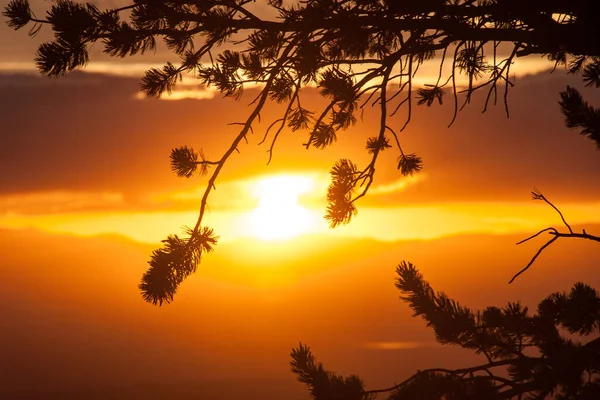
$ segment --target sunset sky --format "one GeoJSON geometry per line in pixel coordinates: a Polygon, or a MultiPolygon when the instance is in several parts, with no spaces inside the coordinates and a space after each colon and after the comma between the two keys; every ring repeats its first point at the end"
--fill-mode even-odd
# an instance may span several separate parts
{"type": "MultiPolygon", "coordinates": [[[[600,154],[592,142],[564,127],[558,104],[559,92],[569,85],[579,88],[592,105],[600,105],[599,91],[585,88],[579,79],[538,59],[519,60],[514,68],[516,85],[509,96],[510,119],[500,105],[481,114],[482,98],[476,96],[449,129],[453,105],[417,108],[401,139],[406,149],[423,157],[423,172],[404,179],[396,168],[396,153],[383,153],[370,194],[358,203],[359,213],[351,224],[331,230],[323,218],[330,166],[339,158],[349,158],[363,166],[367,159],[362,143],[377,130],[377,114],[368,108],[356,126],[338,135],[339,141],[328,150],[305,149],[306,132],[284,133],[268,166],[267,145],[258,145],[265,130],[282,109],[269,105],[248,144],[243,144],[221,173],[210,199],[206,222],[221,237],[214,253],[204,257],[197,273],[183,284],[173,303],[159,308],[143,302],[137,287],[151,252],[168,234],[179,233],[184,225],[194,225],[207,178],[178,179],[169,169],[170,149],[185,145],[203,150],[212,160],[220,157],[240,128],[229,123],[243,121],[250,111],[253,88],[238,102],[201,87],[190,79],[168,99],[145,99],[138,91],[144,70],[172,58],[164,48],[155,54],[123,60],[111,60],[95,47],[89,67],[59,79],[39,76],[32,61],[38,44],[50,38],[45,31],[34,39],[6,27],[0,23],[0,280],[0,398],[136,398],[192,398],[202,391],[202,399],[308,398],[289,370],[289,351],[300,342],[311,345],[318,359],[335,372],[360,374],[369,388],[389,386],[420,368],[463,365],[477,358],[456,349],[439,347],[421,320],[414,319],[394,287],[394,269],[401,260],[413,261],[435,288],[474,308],[520,300],[532,306],[552,291],[569,289],[577,280],[600,286],[596,268],[600,246],[572,239],[560,240],[545,252],[530,271],[509,286],[506,281],[526,264],[544,240],[515,246],[516,242],[548,226],[561,227],[558,215],[548,205],[530,200],[530,191],[537,186],[577,228],[600,234],[600,154]]],[[[304,99],[316,110],[324,103],[315,91],[304,99]]],[[[31,1],[40,16],[46,1],[31,1]]],[[[102,8],[126,2],[96,1],[102,8]]],[[[401,127],[404,115],[394,121],[401,127]]]]}

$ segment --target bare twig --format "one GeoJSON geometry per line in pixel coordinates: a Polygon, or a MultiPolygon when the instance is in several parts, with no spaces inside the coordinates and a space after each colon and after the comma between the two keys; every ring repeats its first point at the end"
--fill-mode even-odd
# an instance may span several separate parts
{"type": "Polygon", "coordinates": [[[560,210],[549,201],[538,189],[534,187],[534,189],[531,193],[533,199],[536,200],[542,200],[552,207],[558,213],[561,218],[562,221],[568,229],[570,233],[573,233],[573,231],[569,224],[566,221],[563,215],[560,210]]]}
{"type": "Polygon", "coordinates": [[[542,200],[553,208],[559,215],[562,221],[567,228],[569,232],[559,232],[555,227],[550,227],[543,229],[531,236],[516,243],[518,245],[526,242],[540,235],[545,232],[554,236],[538,249],[538,250],[526,266],[512,277],[509,282],[509,285],[511,283],[519,276],[529,269],[542,252],[559,238],[577,238],[590,240],[600,242],[600,237],[598,236],[588,234],[584,229],[579,233],[574,232],[569,224],[568,224],[561,211],[552,203],[535,187],[531,193],[533,200],[542,200]]]}
{"type": "Polygon", "coordinates": [[[509,282],[509,284],[513,282],[516,278],[530,268],[530,267],[535,261],[542,251],[558,239],[558,236],[556,236],[552,238],[541,247],[532,258],[525,268],[524,268],[513,276],[509,282]]]}
{"type": "Polygon", "coordinates": [[[536,237],[542,233],[546,231],[552,231],[556,233],[558,233],[555,228],[551,227],[547,228],[546,228],[531,236],[527,238],[516,243],[518,245],[523,243],[527,241],[536,237]]]}

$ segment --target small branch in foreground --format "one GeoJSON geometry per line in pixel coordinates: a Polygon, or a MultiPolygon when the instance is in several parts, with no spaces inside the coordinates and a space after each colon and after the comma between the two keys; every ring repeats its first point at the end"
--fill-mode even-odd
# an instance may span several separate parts
{"type": "Polygon", "coordinates": [[[561,218],[562,221],[568,229],[570,233],[573,233],[573,231],[569,224],[566,221],[563,215],[560,210],[549,201],[538,189],[534,187],[534,189],[531,193],[533,199],[536,200],[542,200],[552,207],[558,213],[561,218]]]}
{"type": "Polygon", "coordinates": [[[541,230],[535,234],[527,238],[516,243],[518,245],[526,242],[540,235],[545,232],[554,236],[538,249],[538,250],[526,266],[512,277],[508,283],[510,284],[519,276],[529,269],[540,255],[544,249],[548,247],[559,238],[577,238],[590,240],[600,242],[600,236],[590,235],[583,228],[582,233],[575,233],[567,222],[560,210],[555,206],[536,188],[531,192],[533,200],[542,200],[552,207],[559,215],[562,221],[567,228],[569,232],[559,232],[555,227],[549,227],[541,230]]]}
{"type": "Polygon", "coordinates": [[[558,236],[556,236],[552,238],[541,247],[532,258],[525,268],[524,268],[513,276],[509,282],[509,284],[510,284],[520,275],[530,268],[530,266],[534,263],[537,258],[542,252],[542,251],[558,239],[558,236]]]}

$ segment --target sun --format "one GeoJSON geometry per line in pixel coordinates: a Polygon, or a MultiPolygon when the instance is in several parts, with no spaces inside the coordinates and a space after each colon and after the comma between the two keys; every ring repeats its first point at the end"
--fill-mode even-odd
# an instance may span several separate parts
{"type": "Polygon", "coordinates": [[[253,195],[259,198],[258,206],[251,213],[250,222],[253,235],[264,240],[275,240],[288,239],[309,231],[313,224],[311,212],[299,203],[299,196],[310,191],[314,185],[314,180],[310,177],[287,175],[281,175],[262,179],[257,182],[253,189],[253,195]]]}

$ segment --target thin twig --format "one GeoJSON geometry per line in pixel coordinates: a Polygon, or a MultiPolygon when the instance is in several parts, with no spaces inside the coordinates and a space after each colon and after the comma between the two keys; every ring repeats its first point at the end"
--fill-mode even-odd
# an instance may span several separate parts
{"type": "Polygon", "coordinates": [[[513,276],[509,282],[510,285],[518,276],[528,270],[545,248],[549,246],[559,238],[578,238],[600,242],[600,237],[588,234],[585,229],[580,233],[575,233],[564,217],[561,211],[542,194],[535,186],[531,193],[531,195],[533,200],[542,200],[553,208],[559,215],[562,221],[569,231],[568,233],[559,232],[556,228],[550,227],[543,229],[531,236],[516,243],[518,245],[528,241],[536,237],[545,232],[548,232],[553,237],[541,247],[539,249],[527,265],[527,266],[513,276]]]}
{"type": "Polygon", "coordinates": [[[509,282],[510,285],[519,275],[520,275],[529,269],[530,267],[535,261],[542,251],[558,239],[558,236],[555,236],[552,238],[545,244],[539,249],[527,265],[527,266],[513,276],[509,282]]]}
{"type": "Polygon", "coordinates": [[[542,200],[552,207],[559,215],[562,221],[568,229],[570,233],[573,233],[573,231],[569,224],[566,221],[561,211],[544,196],[538,189],[534,187],[534,189],[532,192],[532,196],[534,200],[542,200]]]}
{"type": "Polygon", "coordinates": [[[558,233],[556,229],[552,227],[548,227],[550,228],[546,228],[531,236],[527,238],[516,243],[516,245],[522,244],[523,243],[536,237],[542,233],[548,231],[552,231],[556,233],[558,233]]]}

